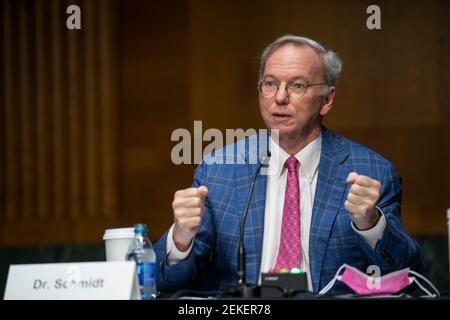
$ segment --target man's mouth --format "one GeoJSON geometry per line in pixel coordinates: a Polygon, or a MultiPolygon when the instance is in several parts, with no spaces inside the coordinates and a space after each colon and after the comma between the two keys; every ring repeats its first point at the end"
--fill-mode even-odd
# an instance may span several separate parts
{"type": "Polygon", "coordinates": [[[292,116],[290,114],[282,113],[272,113],[273,117],[282,119],[284,118],[288,118],[292,116]]]}

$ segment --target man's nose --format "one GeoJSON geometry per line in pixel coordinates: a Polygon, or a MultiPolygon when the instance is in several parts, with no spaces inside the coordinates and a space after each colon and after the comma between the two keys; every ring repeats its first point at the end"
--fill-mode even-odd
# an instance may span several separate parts
{"type": "Polygon", "coordinates": [[[276,103],[280,105],[284,105],[289,103],[289,95],[286,89],[286,86],[284,85],[280,85],[278,88],[278,89],[275,96],[276,103]]]}

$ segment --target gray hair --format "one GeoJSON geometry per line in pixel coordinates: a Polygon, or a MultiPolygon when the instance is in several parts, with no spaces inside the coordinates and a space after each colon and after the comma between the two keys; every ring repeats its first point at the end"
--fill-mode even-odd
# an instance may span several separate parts
{"type": "Polygon", "coordinates": [[[324,78],[323,81],[330,86],[335,86],[342,69],[342,62],[336,53],[330,50],[325,49],[320,43],[308,38],[287,34],[277,39],[265,48],[260,58],[259,81],[262,81],[264,74],[266,61],[275,50],[286,44],[291,44],[311,47],[320,57],[322,61],[324,78]]]}

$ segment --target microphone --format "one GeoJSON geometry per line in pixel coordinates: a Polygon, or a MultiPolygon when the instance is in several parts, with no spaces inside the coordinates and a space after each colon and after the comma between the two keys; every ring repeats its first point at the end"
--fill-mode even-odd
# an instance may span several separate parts
{"type": "Polygon", "coordinates": [[[260,162],[256,171],[252,179],[249,192],[246,201],[241,219],[240,228],[240,235],[239,239],[237,272],[238,278],[238,287],[242,289],[244,297],[248,297],[249,293],[245,286],[246,267],[245,262],[246,260],[244,244],[244,229],[246,218],[248,214],[249,206],[250,202],[253,192],[255,183],[260,171],[263,166],[268,166],[270,160],[271,154],[268,149],[266,154],[260,156],[260,162]]]}

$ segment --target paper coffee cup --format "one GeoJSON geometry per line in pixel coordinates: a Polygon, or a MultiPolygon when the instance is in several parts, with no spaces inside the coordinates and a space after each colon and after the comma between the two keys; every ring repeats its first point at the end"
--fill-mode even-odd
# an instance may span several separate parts
{"type": "Polygon", "coordinates": [[[125,261],[127,252],[130,244],[134,237],[134,230],[133,226],[128,228],[122,228],[106,229],[103,238],[105,242],[106,261],[125,261]]]}

